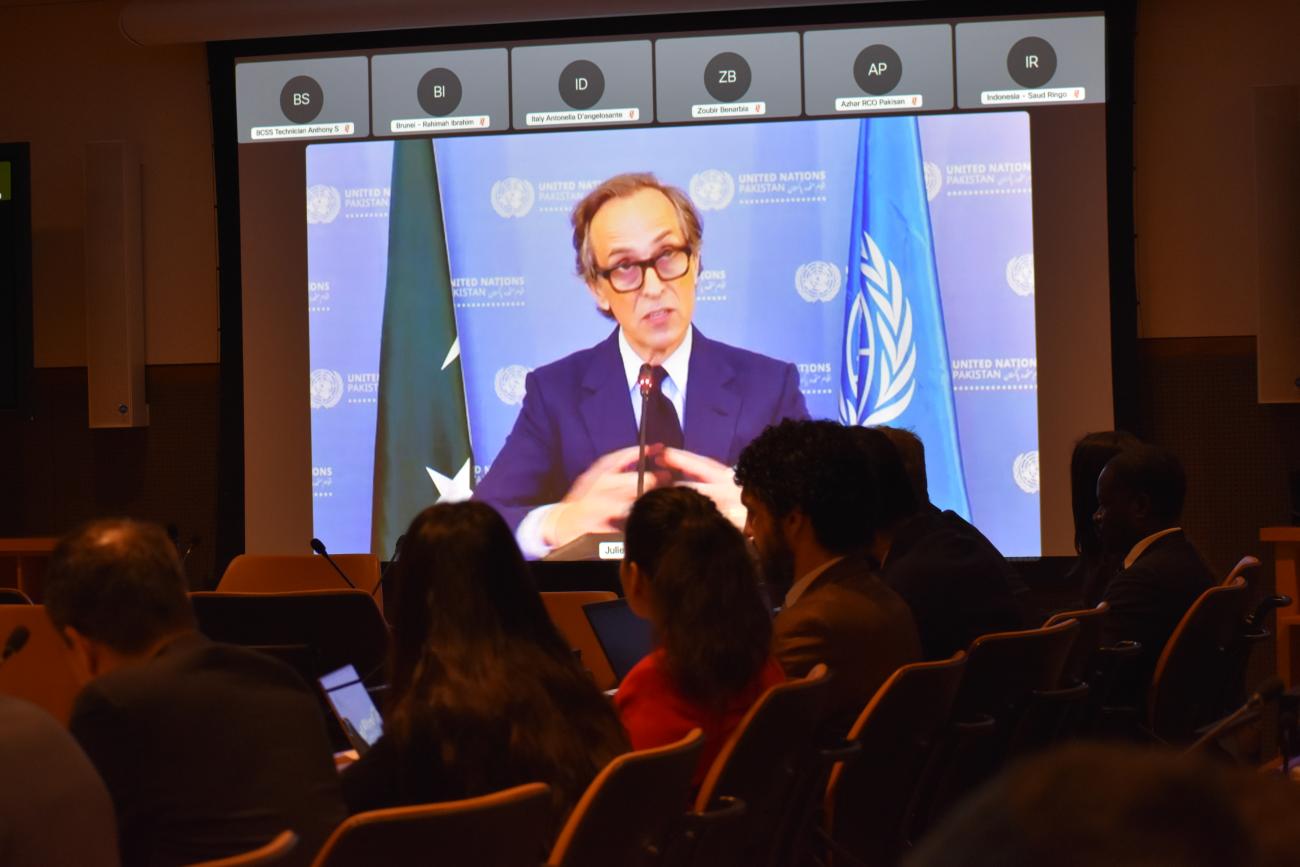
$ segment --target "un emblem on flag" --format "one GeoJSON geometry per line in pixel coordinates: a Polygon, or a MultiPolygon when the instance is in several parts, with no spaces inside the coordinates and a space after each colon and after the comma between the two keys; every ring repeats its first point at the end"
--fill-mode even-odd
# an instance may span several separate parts
{"type": "Polygon", "coordinates": [[[508,177],[493,183],[490,196],[493,209],[503,218],[521,218],[529,213],[535,201],[535,193],[533,185],[527,180],[515,177],[508,177]]]}
{"type": "Polygon", "coordinates": [[[344,385],[342,377],[338,372],[330,369],[318,369],[311,372],[310,377],[310,404],[312,409],[329,409],[335,407],[341,400],[344,390],[344,385]]]}
{"type": "Polygon", "coordinates": [[[333,222],[341,211],[341,198],[338,190],[333,186],[322,184],[316,184],[307,189],[307,224],[325,224],[333,222]]]}
{"type": "Polygon", "coordinates": [[[1029,297],[1034,294],[1035,288],[1034,258],[1032,252],[1014,257],[1008,261],[1005,272],[1007,284],[1015,294],[1021,297],[1029,297]]]}
{"type": "Polygon", "coordinates": [[[735,191],[734,179],[728,172],[717,169],[707,169],[692,176],[689,185],[690,197],[701,211],[720,210],[728,206],[734,197],[735,191]]]}
{"type": "Polygon", "coordinates": [[[932,201],[937,197],[943,186],[943,175],[941,169],[936,163],[929,161],[925,161],[923,167],[924,181],[927,200],[932,201]]]}
{"type": "Polygon", "coordinates": [[[795,279],[795,288],[801,298],[807,303],[829,302],[837,296],[842,284],[842,276],[839,268],[831,262],[818,260],[800,265],[796,272],[795,279]]]}
{"type": "Polygon", "coordinates": [[[494,378],[494,390],[498,398],[507,405],[513,406],[521,403],[526,394],[525,383],[529,369],[521,365],[509,365],[498,370],[494,378]]]}
{"type": "Polygon", "coordinates": [[[1018,455],[1013,462],[1013,477],[1017,486],[1026,494],[1035,494],[1040,492],[1039,454],[1036,449],[1018,455]]]}

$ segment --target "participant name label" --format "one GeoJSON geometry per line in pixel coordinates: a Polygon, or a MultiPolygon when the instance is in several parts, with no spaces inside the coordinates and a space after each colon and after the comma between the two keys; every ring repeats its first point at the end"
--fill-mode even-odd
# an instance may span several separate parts
{"type": "Polygon", "coordinates": [[[922,95],[891,95],[880,96],[861,96],[837,98],[835,102],[835,111],[840,112],[863,112],[897,110],[909,110],[922,108],[923,102],[922,95]]]}
{"type": "Polygon", "coordinates": [[[724,118],[751,116],[760,116],[766,114],[766,106],[764,101],[752,102],[722,103],[698,104],[692,106],[691,117],[697,119],[724,118]]]}
{"type": "Polygon", "coordinates": [[[1068,88],[1049,88],[1026,90],[1014,90],[982,91],[981,96],[981,103],[985,105],[1011,104],[1058,103],[1081,101],[1086,98],[1085,87],[1070,87],[1068,88]]]}
{"type": "Polygon", "coordinates": [[[479,115],[474,116],[439,117],[404,119],[395,119],[390,122],[390,129],[391,133],[461,131],[486,129],[490,124],[490,116],[479,115]]]}
{"type": "Polygon", "coordinates": [[[598,557],[602,560],[608,560],[623,559],[624,555],[624,543],[620,541],[606,541],[598,543],[598,557]]]}
{"type": "Polygon", "coordinates": [[[639,121],[639,108],[613,108],[611,109],[597,109],[531,112],[525,115],[525,125],[538,127],[603,123],[626,123],[639,121]]]}
{"type": "Polygon", "coordinates": [[[319,123],[296,125],[266,126],[251,127],[250,137],[255,140],[322,138],[353,135],[355,131],[355,124],[351,122],[341,122],[337,123],[319,123]]]}

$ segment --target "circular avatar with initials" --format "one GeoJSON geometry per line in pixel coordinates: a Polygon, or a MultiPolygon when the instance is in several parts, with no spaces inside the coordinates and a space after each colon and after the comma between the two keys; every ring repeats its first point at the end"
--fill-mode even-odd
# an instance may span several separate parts
{"type": "Polygon", "coordinates": [[[449,69],[440,67],[429,70],[421,78],[417,86],[417,99],[422,109],[431,116],[442,117],[450,114],[459,106],[463,93],[461,81],[457,75],[449,69]]]}
{"type": "Polygon", "coordinates": [[[1040,37],[1033,36],[1020,39],[1012,46],[1007,59],[1007,66],[1009,74],[1014,81],[1022,87],[1032,89],[1043,87],[1050,81],[1057,69],[1057,55],[1051,44],[1040,37]]]}
{"type": "Polygon", "coordinates": [[[706,66],[704,74],[704,81],[706,89],[713,98],[724,103],[734,102],[740,99],[747,93],[752,81],[752,71],[747,61],[740,55],[734,52],[723,52],[713,57],[706,66]]]}
{"type": "Polygon", "coordinates": [[[323,107],[323,90],[318,82],[310,76],[300,75],[289,80],[282,89],[280,96],[280,106],[284,116],[294,123],[301,124],[309,123],[318,117],[323,107]]]}
{"type": "Polygon", "coordinates": [[[559,91],[562,99],[571,108],[582,110],[591,108],[597,104],[603,95],[605,84],[605,79],[599,67],[593,62],[586,60],[576,60],[567,65],[560,74],[559,83],[559,91]]]}
{"type": "Polygon", "coordinates": [[[873,44],[863,49],[856,57],[853,68],[854,80],[865,93],[874,96],[889,94],[898,84],[901,79],[902,71],[901,59],[895,50],[884,44],[873,44]]]}

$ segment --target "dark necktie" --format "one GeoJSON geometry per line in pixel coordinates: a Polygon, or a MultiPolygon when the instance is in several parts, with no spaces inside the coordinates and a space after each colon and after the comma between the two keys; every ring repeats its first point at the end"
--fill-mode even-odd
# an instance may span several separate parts
{"type": "Polygon", "coordinates": [[[672,403],[662,390],[662,385],[668,374],[662,366],[655,366],[652,370],[654,378],[654,387],[646,402],[645,411],[646,440],[648,444],[661,443],[666,446],[679,449],[683,447],[684,439],[680,421],[672,403]]]}

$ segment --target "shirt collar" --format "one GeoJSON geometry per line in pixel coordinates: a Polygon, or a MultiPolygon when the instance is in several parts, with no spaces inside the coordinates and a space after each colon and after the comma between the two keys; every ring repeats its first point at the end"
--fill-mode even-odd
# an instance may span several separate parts
{"type": "MultiPolygon", "coordinates": [[[[683,341],[671,355],[661,363],[667,374],[668,378],[677,389],[684,393],[686,386],[693,340],[693,326],[688,326],[683,341]]],[[[645,362],[635,351],[627,340],[623,329],[619,327],[618,344],[625,371],[629,391],[636,389],[641,366],[645,362]]]]}
{"type": "Polygon", "coordinates": [[[784,608],[788,608],[796,603],[801,596],[805,593],[813,582],[833,566],[843,560],[845,556],[839,556],[827,561],[807,573],[795,582],[785,596],[784,608]]]}
{"type": "Polygon", "coordinates": [[[1164,537],[1181,531],[1181,527],[1172,527],[1157,532],[1142,539],[1136,543],[1124,560],[1123,565],[1124,570],[1130,568],[1153,543],[1164,537]]]}

